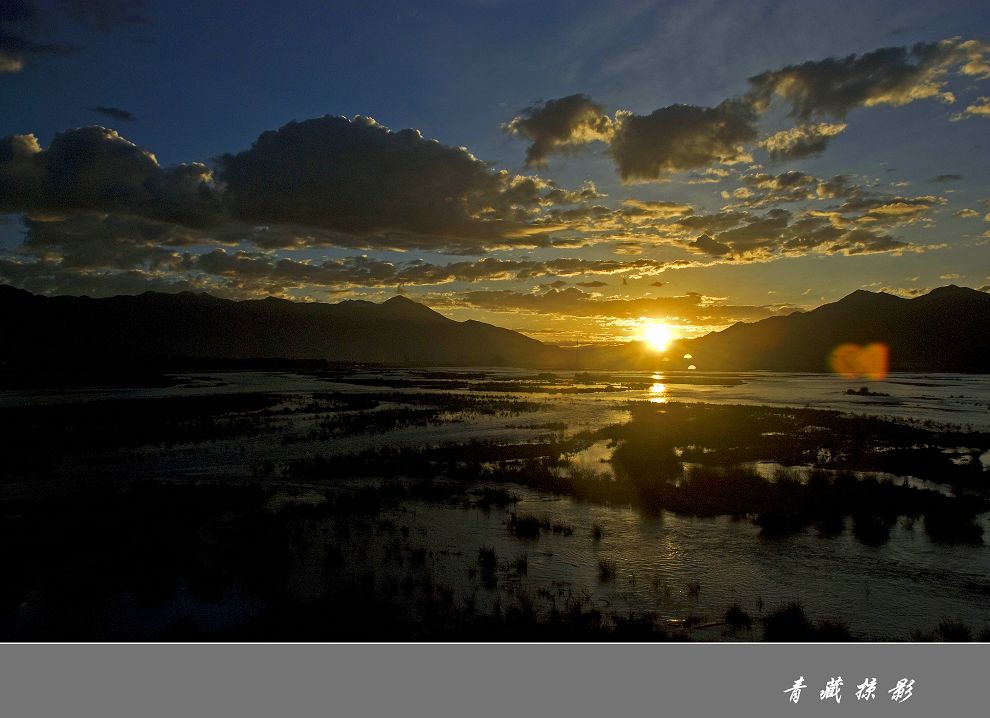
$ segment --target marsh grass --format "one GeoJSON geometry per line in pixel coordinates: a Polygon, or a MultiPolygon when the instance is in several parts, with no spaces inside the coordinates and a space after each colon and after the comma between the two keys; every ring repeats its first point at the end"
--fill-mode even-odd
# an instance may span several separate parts
{"type": "Polygon", "coordinates": [[[732,631],[737,631],[745,629],[749,629],[752,625],[752,620],[748,613],[741,608],[738,603],[733,603],[726,611],[724,618],[724,622],[730,627],[732,631]]]}
{"type": "Polygon", "coordinates": [[[768,611],[762,618],[763,640],[773,642],[840,642],[853,640],[848,625],[843,621],[836,619],[823,619],[814,623],[808,618],[802,605],[798,602],[791,602],[768,611]]]}

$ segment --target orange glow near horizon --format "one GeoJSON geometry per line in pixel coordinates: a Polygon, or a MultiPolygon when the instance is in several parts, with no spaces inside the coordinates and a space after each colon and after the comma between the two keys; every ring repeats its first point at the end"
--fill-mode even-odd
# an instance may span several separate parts
{"type": "Polygon", "coordinates": [[[847,379],[865,378],[872,380],[881,380],[885,378],[888,372],[889,362],[889,348],[883,343],[873,343],[865,346],[849,343],[841,345],[834,350],[830,356],[830,366],[834,372],[847,379]]]}

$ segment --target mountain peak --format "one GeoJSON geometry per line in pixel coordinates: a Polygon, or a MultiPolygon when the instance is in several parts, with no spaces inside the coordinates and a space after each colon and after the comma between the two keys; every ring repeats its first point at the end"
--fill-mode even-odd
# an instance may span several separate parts
{"type": "Polygon", "coordinates": [[[966,287],[961,287],[954,284],[933,288],[926,296],[971,296],[979,290],[966,287]]]}
{"type": "Polygon", "coordinates": [[[393,316],[397,316],[408,319],[436,321],[441,320],[447,320],[447,318],[423,304],[421,304],[402,295],[397,295],[390,298],[381,304],[379,306],[393,316]]]}
{"type": "Polygon", "coordinates": [[[858,289],[830,304],[823,305],[817,309],[823,309],[831,306],[842,305],[840,306],[864,304],[870,303],[900,301],[900,298],[882,291],[878,292],[874,292],[863,289],[858,289]]]}

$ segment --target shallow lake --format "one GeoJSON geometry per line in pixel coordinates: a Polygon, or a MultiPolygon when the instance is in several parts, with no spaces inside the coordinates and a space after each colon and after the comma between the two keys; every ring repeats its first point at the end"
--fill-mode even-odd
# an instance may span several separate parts
{"type": "MultiPolygon", "coordinates": [[[[813,530],[768,539],[751,523],[727,518],[691,518],[667,513],[652,517],[627,506],[594,505],[509,484],[520,501],[511,507],[485,510],[418,501],[406,501],[391,517],[407,526],[431,557],[431,571],[461,597],[474,595],[481,610],[523,593],[546,606],[578,594],[606,614],[650,613],[669,623],[719,623],[727,607],[736,602],[751,616],[790,600],[800,600],[811,618],[841,617],[858,638],[906,638],[914,629],[931,630],[942,617],[959,619],[977,631],[990,626],[990,546],[937,544],[903,518],[892,528],[890,540],[879,548],[862,544],[848,528],[835,538],[822,538],[813,530]],[[497,588],[479,588],[474,571],[481,546],[492,547],[503,567],[525,554],[528,568],[524,575],[502,569],[497,588]],[[513,537],[506,525],[511,512],[538,516],[573,528],[571,536],[544,530],[536,541],[513,537]],[[614,567],[615,575],[602,581],[601,562],[614,567]],[[594,523],[602,529],[599,541],[591,535],[594,523]]],[[[279,394],[289,407],[316,392],[442,392],[518,398],[538,405],[515,416],[467,414],[442,423],[318,440],[306,435],[318,417],[299,413],[273,418],[270,429],[253,435],[167,446],[142,446],[129,451],[142,477],[175,479],[187,476],[250,476],[250,468],[262,460],[285,461],[318,453],[332,456],[373,447],[477,440],[530,441],[549,433],[565,436],[629,420],[625,402],[637,400],[792,406],[957,425],[973,430],[990,430],[990,376],[896,374],[868,384],[868,393],[857,393],[862,382],[851,383],[830,375],[757,372],[730,374],[637,372],[579,376],[559,372],[552,376],[519,370],[463,369],[365,371],[329,377],[273,372],[216,372],[181,375],[176,386],[148,388],[83,387],[57,391],[0,391],[0,407],[51,406],[95,401],[257,393],[279,394]],[[430,381],[458,381],[458,388],[430,387],[430,381]]],[[[606,442],[596,442],[576,459],[590,468],[603,467],[612,452],[606,442]]],[[[697,638],[720,639],[723,626],[693,629],[697,638]]],[[[79,472],[92,470],[89,464],[79,463],[79,472]]],[[[738,638],[759,638],[758,630],[738,638]]],[[[990,529],[986,514],[978,520],[990,529]]]]}

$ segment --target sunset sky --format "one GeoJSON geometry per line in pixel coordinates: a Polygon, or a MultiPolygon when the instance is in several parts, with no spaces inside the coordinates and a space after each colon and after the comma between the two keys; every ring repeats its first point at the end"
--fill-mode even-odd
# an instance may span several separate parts
{"type": "Polygon", "coordinates": [[[45,294],[106,295],[191,290],[237,299],[272,295],[305,300],[385,299],[399,292],[456,319],[479,319],[559,343],[630,339],[645,321],[664,321],[683,337],[820,304],[861,288],[913,296],[949,283],[990,291],[990,2],[512,2],[266,2],[146,3],[109,0],[3,0],[0,17],[0,282],[45,294]]]}

